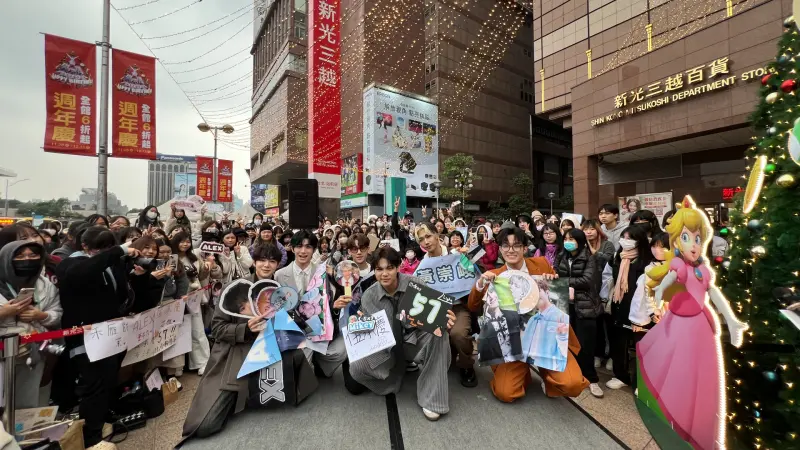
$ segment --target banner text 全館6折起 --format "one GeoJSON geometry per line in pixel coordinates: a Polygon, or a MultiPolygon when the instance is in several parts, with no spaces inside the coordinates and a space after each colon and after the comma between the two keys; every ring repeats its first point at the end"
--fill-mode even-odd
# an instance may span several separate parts
{"type": "Polygon", "coordinates": [[[384,194],[384,176],[406,178],[406,195],[410,197],[436,197],[435,188],[431,185],[439,179],[439,166],[438,162],[439,140],[438,106],[430,100],[420,96],[402,93],[390,87],[378,85],[368,86],[364,93],[363,140],[363,191],[372,194],[384,194]]]}

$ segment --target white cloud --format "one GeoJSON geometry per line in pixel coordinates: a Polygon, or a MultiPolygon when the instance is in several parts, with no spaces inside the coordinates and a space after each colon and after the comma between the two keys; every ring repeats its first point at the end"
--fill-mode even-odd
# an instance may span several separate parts
{"type": "MultiPolygon", "coordinates": [[[[102,36],[102,2],[98,0],[72,0],[68,2],[56,2],[52,0],[5,1],[0,19],[0,39],[4,44],[0,50],[0,134],[3,138],[0,150],[0,167],[15,171],[20,178],[30,179],[11,188],[9,197],[23,200],[61,197],[76,198],[82,187],[97,187],[97,158],[46,153],[41,149],[45,127],[45,80],[43,32],[89,42],[98,42],[102,36]]],[[[248,52],[232,55],[252,43],[252,31],[249,27],[219,49],[207,54],[208,50],[218,45],[252,20],[252,14],[247,14],[217,31],[208,32],[237,16],[242,12],[208,27],[176,37],[146,41],[152,46],[168,45],[197,35],[202,37],[189,43],[154,51],[162,61],[180,61],[203,55],[191,64],[167,66],[173,71],[193,69],[232,56],[230,60],[208,68],[175,76],[180,82],[209,76],[245,58],[248,52]]],[[[212,156],[213,142],[210,133],[202,133],[195,127],[202,119],[169,75],[159,66],[157,72],[157,147],[159,153],[212,156]]],[[[170,16],[133,27],[143,36],[155,36],[174,33],[200,26],[251,4],[253,0],[227,0],[223,2],[200,2],[170,16]]],[[[128,207],[142,207],[146,204],[147,184],[147,163],[143,161],[109,158],[108,188],[128,207]]],[[[235,150],[219,145],[219,157],[234,160],[234,190],[242,198],[249,199],[249,180],[244,170],[250,166],[248,149],[235,150]]],[[[111,13],[111,39],[112,47],[149,55],[146,47],[116,12],[111,13]]],[[[195,0],[164,0],[142,7],[121,12],[132,22],[160,16],[191,3],[195,0]]],[[[186,89],[196,90],[213,89],[247,74],[252,68],[252,63],[248,61],[227,72],[208,79],[185,85],[186,89]]],[[[207,110],[220,110],[241,104],[251,99],[248,89],[233,98],[209,103],[199,108],[207,110]]],[[[147,0],[118,0],[113,3],[119,8],[145,3],[147,0]]],[[[237,140],[249,137],[246,122],[234,136],[237,140]]],[[[249,119],[249,113],[226,118],[226,123],[249,119]]],[[[230,92],[240,90],[252,83],[249,77],[230,92]]]]}

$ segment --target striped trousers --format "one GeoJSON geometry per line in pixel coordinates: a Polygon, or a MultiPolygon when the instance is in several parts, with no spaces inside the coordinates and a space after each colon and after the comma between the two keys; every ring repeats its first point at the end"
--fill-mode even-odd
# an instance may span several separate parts
{"type": "Polygon", "coordinates": [[[404,335],[403,350],[402,354],[394,349],[388,354],[388,358],[375,355],[350,363],[350,373],[353,378],[376,394],[385,395],[398,392],[401,386],[407,362],[414,361],[422,366],[417,383],[417,401],[420,406],[433,412],[444,414],[449,413],[449,390],[447,373],[451,360],[451,351],[447,332],[441,338],[419,330],[414,330],[404,335]]]}

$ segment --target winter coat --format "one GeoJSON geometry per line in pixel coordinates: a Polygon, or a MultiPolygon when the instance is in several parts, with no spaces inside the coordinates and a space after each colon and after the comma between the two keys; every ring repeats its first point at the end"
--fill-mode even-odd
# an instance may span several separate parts
{"type": "Polygon", "coordinates": [[[175,271],[173,276],[167,278],[167,279],[162,296],[162,301],[170,300],[184,297],[189,292],[190,282],[185,272],[177,273],[175,271]]]}
{"type": "Polygon", "coordinates": [[[153,277],[150,271],[141,275],[131,273],[129,277],[129,283],[135,295],[133,307],[131,313],[140,313],[158,306],[162,299],[162,295],[167,281],[167,277],[160,279],[153,277]]]}
{"type": "Polygon", "coordinates": [[[602,243],[599,248],[594,255],[596,262],[596,264],[600,269],[601,272],[607,263],[612,263],[616,252],[615,248],[613,243],[606,239],[602,243]]]}
{"type": "Polygon", "coordinates": [[[408,275],[413,275],[420,263],[419,259],[415,258],[413,262],[409,262],[406,258],[403,258],[401,265],[398,272],[408,275]]]}
{"type": "Polygon", "coordinates": [[[226,284],[235,279],[244,278],[250,275],[250,269],[253,265],[253,260],[247,248],[242,246],[241,245],[238,256],[234,250],[229,251],[227,255],[225,253],[218,255],[221,264],[222,272],[222,277],[221,281],[226,284]]]}
{"type": "Polygon", "coordinates": [[[569,285],[574,291],[574,299],[569,302],[574,303],[577,319],[593,319],[599,316],[602,311],[602,306],[599,295],[601,276],[594,257],[587,248],[583,248],[575,257],[563,249],[556,258],[554,267],[560,278],[569,278],[569,285]]]}
{"type": "Polygon", "coordinates": [[[40,332],[59,328],[63,311],[60,303],[59,292],[56,286],[44,276],[44,271],[35,277],[27,280],[21,279],[15,274],[12,263],[14,254],[22,246],[34,246],[43,251],[40,245],[25,241],[14,241],[4,246],[0,252],[0,305],[3,305],[15,299],[22,288],[29,287],[34,289],[33,301],[31,305],[43,312],[48,314],[48,318],[42,321],[28,323],[19,321],[17,316],[0,318],[0,334],[5,334],[13,332],[20,333],[29,333],[34,330],[40,332]]]}

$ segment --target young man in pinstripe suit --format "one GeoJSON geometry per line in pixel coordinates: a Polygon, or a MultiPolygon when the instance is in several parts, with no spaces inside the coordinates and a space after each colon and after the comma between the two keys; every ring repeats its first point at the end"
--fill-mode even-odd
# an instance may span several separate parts
{"type": "Polygon", "coordinates": [[[359,307],[359,311],[368,315],[384,310],[390,321],[396,344],[393,348],[380,351],[350,364],[350,375],[377,395],[385,395],[399,391],[407,363],[412,361],[421,364],[422,368],[417,383],[417,391],[418,403],[427,419],[433,421],[438,420],[441,414],[449,412],[449,391],[447,373],[451,358],[451,354],[448,333],[455,322],[455,316],[452,311],[448,311],[447,331],[441,337],[413,328],[404,328],[396,317],[398,304],[411,280],[421,282],[410,276],[398,272],[401,262],[401,255],[393,248],[381,248],[375,254],[375,275],[378,281],[364,292],[359,307]]]}

